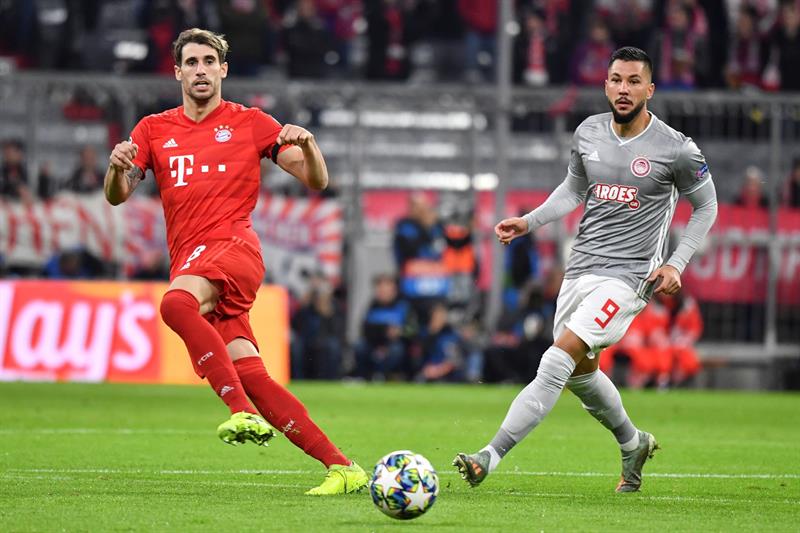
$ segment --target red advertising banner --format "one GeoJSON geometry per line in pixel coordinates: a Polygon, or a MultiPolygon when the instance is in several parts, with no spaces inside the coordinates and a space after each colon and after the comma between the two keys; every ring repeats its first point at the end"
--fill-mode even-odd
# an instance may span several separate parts
{"type": "MultiPolygon", "coordinates": [[[[777,284],[778,304],[795,305],[800,304],[800,210],[780,209],[778,213],[777,235],[769,236],[769,213],[763,209],[742,207],[731,205],[721,205],[716,223],[709,234],[719,243],[697,254],[687,268],[683,277],[684,287],[699,300],[723,302],[763,302],[766,298],[769,270],[767,245],[772,238],[789,243],[780,254],[777,284]]],[[[686,202],[680,202],[673,221],[673,229],[682,232],[691,213],[691,206],[686,202]]]]}
{"type": "MultiPolygon", "coordinates": [[[[184,344],[161,320],[158,312],[161,298],[167,287],[166,283],[145,283],[45,281],[0,281],[0,380],[172,383],[199,383],[200,379],[194,374],[184,344]]],[[[250,315],[253,328],[262,351],[262,356],[272,376],[284,384],[289,380],[288,329],[288,299],[284,288],[262,285],[250,315]]]]}

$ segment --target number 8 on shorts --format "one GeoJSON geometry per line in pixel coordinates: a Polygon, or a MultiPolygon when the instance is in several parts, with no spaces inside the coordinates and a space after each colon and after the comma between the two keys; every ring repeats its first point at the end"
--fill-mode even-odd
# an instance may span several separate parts
{"type": "Polygon", "coordinates": [[[180,270],[188,269],[191,265],[191,261],[198,258],[202,252],[206,249],[206,245],[200,245],[195,249],[187,259],[185,263],[180,270]]]}

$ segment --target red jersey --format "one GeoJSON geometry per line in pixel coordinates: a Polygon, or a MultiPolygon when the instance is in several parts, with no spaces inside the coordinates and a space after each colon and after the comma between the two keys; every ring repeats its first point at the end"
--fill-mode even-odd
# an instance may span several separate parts
{"type": "Polygon", "coordinates": [[[207,241],[237,237],[244,239],[260,250],[259,240],[253,229],[250,216],[256,205],[260,181],[260,159],[268,156],[276,163],[278,151],[288,146],[279,146],[276,141],[282,127],[275,119],[258,109],[222,100],[218,107],[198,123],[186,116],[180,107],[145,117],[138,123],[131,134],[132,141],[139,146],[134,164],[144,171],[150,169],[154,172],[163,205],[171,264],[171,279],[193,250],[207,241]]]}

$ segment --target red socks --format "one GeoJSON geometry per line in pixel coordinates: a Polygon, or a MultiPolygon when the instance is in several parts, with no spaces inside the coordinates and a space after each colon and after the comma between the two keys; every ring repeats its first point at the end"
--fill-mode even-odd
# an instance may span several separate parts
{"type": "Polygon", "coordinates": [[[205,377],[212,388],[228,406],[232,413],[243,411],[255,413],[247,397],[222,339],[217,331],[199,314],[199,304],[193,295],[186,291],[178,289],[168,291],[163,297],[160,308],[163,321],[180,336],[186,346],[196,373],[201,377],[205,377]]]}
{"type": "Polygon", "coordinates": [[[189,292],[179,289],[166,292],[161,303],[161,314],[164,322],[182,338],[188,350],[196,373],[206,378],[213,389],[229,407],[232,413],[243,411],[255,413],[248,399],[248,395],[266,420],[283,433],[291,442],[328,467],[335,464],[346,465],[352,464],[310,418],[306,409],[298,399],[269,376],[259,356],[247,357],[231,362],[225,345],[219,334],[199,313],[199,303],[189,292]]]}
{"type": "Polygon", "coordinates": [[[267,421],[284,434],[294,444],[300,448],[307,454],[322,462],[327,468],[334,464],[347,465],[352,464],[312,420],[303,404],[292,394],[268,375],[260,356],[240,358],[233,363],[247,394],[267,421]]]}

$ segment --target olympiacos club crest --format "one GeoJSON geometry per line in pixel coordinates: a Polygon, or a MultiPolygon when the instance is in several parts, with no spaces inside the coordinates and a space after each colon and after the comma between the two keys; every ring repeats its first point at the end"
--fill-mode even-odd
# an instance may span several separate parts
{"type": "Polygon", "coordinates": [[[644,177],[650,174],[651,168],[651,163],[647,158],[643,157],[636,157],[631,163],[630,167],[631,171],[635,176],[640,177],[644,177]]]}

